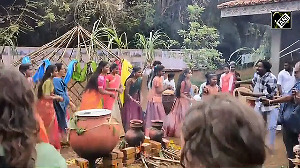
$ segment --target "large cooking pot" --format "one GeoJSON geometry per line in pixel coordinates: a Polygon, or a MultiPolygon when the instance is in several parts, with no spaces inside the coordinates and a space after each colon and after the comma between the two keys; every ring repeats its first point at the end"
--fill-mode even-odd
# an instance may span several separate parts
{"type": "Polygon", "coordinates": [[[120,135],[120,128],[121,130],[120,124],[111,118],[111,111],[104,109],[92,109],[90,110],[85,110],[76,112],[70,124],[70,138],[69,136],[70,145],[73,149],[80,157],[85,158],[89,160],[93,160],[103,156],[109,155],[114,148],[118,144],[120,135]]]}

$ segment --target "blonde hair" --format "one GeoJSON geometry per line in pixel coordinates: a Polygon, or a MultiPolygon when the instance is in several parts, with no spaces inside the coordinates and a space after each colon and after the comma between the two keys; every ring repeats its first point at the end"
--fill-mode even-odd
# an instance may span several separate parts
{"type": "Polygon", "coordinates": [[[206,101],[199,104],[191,108],[185,117],[182,128],[182,134],[183,146],[181,160],[189,167],[199,167],[200,162],[204,167],[230,167],[261,166],[264,162],[266,156],[265,151],[265,145],[264,138],[266,131],[263,118],[250,107],[243,104],[230,95],[224,94],[218,94],[212,96],[206,101]]]}

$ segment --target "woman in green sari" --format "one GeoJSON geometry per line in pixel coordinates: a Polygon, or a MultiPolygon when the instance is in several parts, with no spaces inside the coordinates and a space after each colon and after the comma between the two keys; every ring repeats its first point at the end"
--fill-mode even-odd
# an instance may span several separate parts
{"type": "Polygon", "coordinates": [[[141,75],[142,77],[142,72],[140,67],[134,67],[131,74],[127,79],[125,83],[125,96],[124,105],[122,111],[122,117],[123,125],[125,132],[129,129],[130,121],[134,119],[141,120],[143,121],[143,114],[142,109],[140,103],[141,97],[140,99],[141,86],[142,82],[141,75]]]}

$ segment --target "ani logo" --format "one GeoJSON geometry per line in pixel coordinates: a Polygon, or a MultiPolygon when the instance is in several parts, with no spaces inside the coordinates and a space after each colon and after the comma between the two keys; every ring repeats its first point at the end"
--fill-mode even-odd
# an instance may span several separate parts
{"type": "Polygon", "coordinates": [[[273,29],[291,29],[292,27],[292,17],[291,12],[286,12],[272,11],[271,21],[271,25],[273,29]]]}

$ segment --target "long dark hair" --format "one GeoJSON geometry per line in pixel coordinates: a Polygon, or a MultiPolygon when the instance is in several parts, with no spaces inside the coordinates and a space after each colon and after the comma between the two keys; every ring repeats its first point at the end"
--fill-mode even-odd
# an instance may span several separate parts
{"type": "Polygon", "coordinates": [[[45,81],[51,77],[53,72],[55,71],[55,68],[57,68],[56,65],[49,65],[47,68],[45,73],[38,87],[38,97],[39,99],[43,97],[43,92],[42,87],[45,81]]]}
{"type": "Polygon", "coordinates": [[[25,76],[26,71],[29,69],[31,69],[29,68],[33,65],[29,64],[21,64],[19,67],[19,71],[25,76]]]}
{"type": "Polygon", "coordinates": [[[186,69],[180,74],[176,88],[176,97],[180,97],[181,84],[183,80],[184,82],[186,78],[186,77],[190,70],[188,67],[187,69],[186,69]]]}
{"type": "Polygon", "coordinates": [[[159,75],[157,74],[165,68],[163,65],[158,65],[154,67],[154,73],[150,81],[151,82],[150,85],[151,89],[152,87],[154,78],[159,75]]]}
{"type": "Polygon", "coordinates": [[[112,73],[112,71],[116,68],[118,68],[118,64],[114,63],[112,65],[111,63],[110,69],[110,73],[112,73]]]}
{"type": "Polygon", "coordinates": [[[55,64],[56,66],[58,71],[60,71],[62,69],[63,65],[63,63],[57,63],[55,64]]]}
{"type": "Polygon", "coordinates": [[[5,156],[0,156],[0,167],[28,167],[32,160],[32,153],[35,149],[35,145],[37,140],[38,126],[39,126],[36,121],[34,115],[33,105],[35,98],[33,91],[26,78],[17,71],[8,68],[0,67],[0,125],[0,143],[4,150],[5,156]]]}
{"type": "Polygon", "coordinates": [[[109,63],[106,61],[101,61],[98,65],[97,69],[96,70],[92,75],[89,80],[86,86],[85,91],[88,90],[92,90],[99,91],[98,88],[98,76],[102,73],[102,69],[109,63]]]}
{"type": "Polygon", "coordinates": [[[132,71],[130,75],[126,80],[124,85],[126,86],[126,84],[127,80],[134,77],[135,73],[136,73],[142,69],[139,67],[133,67],[132,71]]]}

